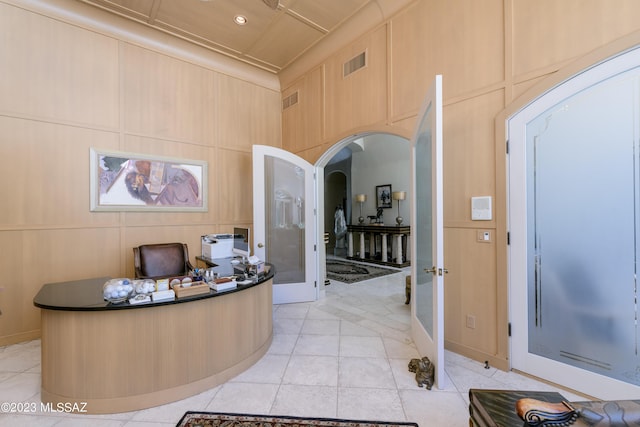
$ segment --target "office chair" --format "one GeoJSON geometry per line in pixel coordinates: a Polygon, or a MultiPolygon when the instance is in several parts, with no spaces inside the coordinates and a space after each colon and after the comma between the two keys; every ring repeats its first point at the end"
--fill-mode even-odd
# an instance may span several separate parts
{"type": "Polygon", "coordinates": [[[188,249],[186,244],[182,243],[165,243],[161,244],[148,244],[133,248],[134,255],[135,279],[149,278],[153,279],[165,277],[180,276],[188,275],[193,268],[189,260],[188,249]]]}

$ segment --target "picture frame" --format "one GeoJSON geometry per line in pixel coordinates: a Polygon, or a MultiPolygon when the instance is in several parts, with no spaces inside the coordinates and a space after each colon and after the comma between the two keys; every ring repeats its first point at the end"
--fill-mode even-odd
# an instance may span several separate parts
{"type": "Polygon", "coordinates": [[[392,187],[390,183],[385,185],[380,185],[376,186],[376,208],[380,209],[383,208],[392,208],[392,187]]]}
{"type": "Polygon", "coordinates": [[[101,150],[91,147],[90,152],[90,211],[169,211],[202,212],[208,211],[207,183],[208,179],[208,162],[125,152],[101,150]]]}

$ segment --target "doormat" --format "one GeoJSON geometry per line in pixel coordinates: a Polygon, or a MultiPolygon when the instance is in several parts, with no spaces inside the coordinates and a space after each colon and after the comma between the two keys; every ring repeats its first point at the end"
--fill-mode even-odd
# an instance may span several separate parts
{"type": "Polygon", "coordinates": [[[345,283],[354,283],[391,274],[397,273],[400,271],[391,269],[367,265],[338,260],[326,260],[326,272],[327,278],[345,283]]]}
{"type": "Polygon", "coordinates": [[[175,427],[289,427],[308,427],[312,426],[331,427],[384,427],[409,426],[418,427],[418,423],[402,422],[368,421],[335,419],[327,418],[311,418],[280,416],[239,414],[227,413],[201,412],[187,411],[175,427]]]}

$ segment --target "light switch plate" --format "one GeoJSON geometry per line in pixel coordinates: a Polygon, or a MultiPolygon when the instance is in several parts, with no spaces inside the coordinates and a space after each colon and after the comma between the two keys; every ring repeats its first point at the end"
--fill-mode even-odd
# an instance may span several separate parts
{"type": "Polygon", "coordinates": [[[492,240],[492,235],[491,231],[487,230],[478,230],[477,233],[477,241],[481,243],[490,243],[492,240]]]}

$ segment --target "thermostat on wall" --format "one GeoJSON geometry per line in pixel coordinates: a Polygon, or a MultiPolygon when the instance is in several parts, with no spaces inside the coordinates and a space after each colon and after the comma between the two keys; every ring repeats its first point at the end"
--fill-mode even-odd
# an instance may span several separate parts
{"type": "Polygon", "coordinates": [[[492,220],[492,200],[491,196],[484,196],[480,197],[471,197],[471,220],[492,220]]]}

